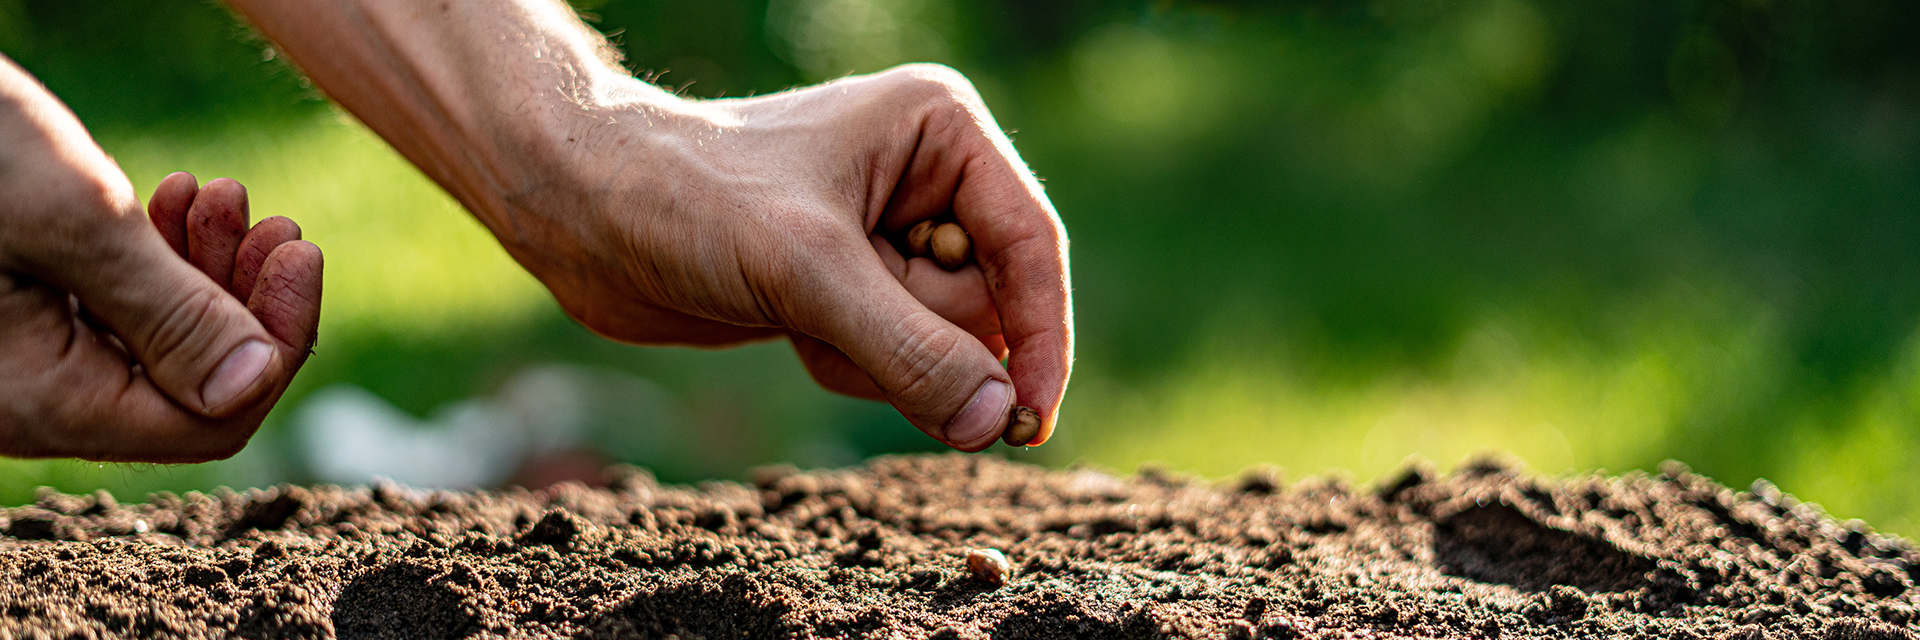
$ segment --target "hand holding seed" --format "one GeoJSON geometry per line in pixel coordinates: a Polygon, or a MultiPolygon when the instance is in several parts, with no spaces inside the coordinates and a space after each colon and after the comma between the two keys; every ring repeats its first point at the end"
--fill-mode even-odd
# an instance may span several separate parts
{"type": "Polygon", "coordinates": [[[931,240],[931,251],[936,262],[944,269],[951,271],[959,268],[971,258],[972,250],[969,236],[959,225],[951,223],[941,225],[934,229],[931,240]]]}
{"type": "Polygon", "coordinates": [[[910,229],[906,237],[907,246],[912,256],[931,256],[931,243],[936,224],[933,220],[924,220],[910,229]]]}
{"type": "Polygon", "coordinates": [[[909,229],[905,237],[905,244],[911,256],[930,258],[946,271],[957,271],[971,260],[973,251],[970,237],[962,227],[952,222],[938,223],[932,220],[924,220],[909,229]]]}
{"type": "Polygon", "coordinates": [[[1003,435],[1003,441],[1010,446],[1019,447],[1027,445],[1037,437],[1041,426],[1038,412],[1030,408],[1022,406],[1015,409],[1008,426],[1003,435]]]}

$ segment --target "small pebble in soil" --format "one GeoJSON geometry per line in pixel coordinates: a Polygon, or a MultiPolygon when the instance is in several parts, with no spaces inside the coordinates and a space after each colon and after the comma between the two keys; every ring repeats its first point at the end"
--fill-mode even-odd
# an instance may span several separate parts
{"type": "Polygon", "coordinates": [[[1038,436],[1040,428],[1040,420],[1036,410],[1026,407],[1017,407],[1012,415],[1008,426],[1003,435],[1003,441],[1010,446],[1024,446],[1033,441],[1038,436]]]}
{"type": "Polygon", "coordinates": [[[1006,557],[999,550],[988,548],[970,550],[966,557],[967,567],[971,574],[977,579],[997,587],[1003,585],[1011,572],[1011,566],[1006,557]]]}

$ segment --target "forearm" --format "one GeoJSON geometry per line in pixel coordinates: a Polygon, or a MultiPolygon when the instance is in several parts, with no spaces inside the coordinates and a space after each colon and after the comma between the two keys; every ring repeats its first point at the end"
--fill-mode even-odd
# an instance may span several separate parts
{"type": "Polygon", "coordinates": [[[536,235],[567,231],[568,221],[526,219],[531,215],[520,202],[565,177],[553,173],[586,144],[597,106],[615,102],[667,110],[680,101],[632,78],[609,59],[607,44],[558,0],[228,0],[316,84],[450,192],[518,254],[534,250],[536,235]]]}

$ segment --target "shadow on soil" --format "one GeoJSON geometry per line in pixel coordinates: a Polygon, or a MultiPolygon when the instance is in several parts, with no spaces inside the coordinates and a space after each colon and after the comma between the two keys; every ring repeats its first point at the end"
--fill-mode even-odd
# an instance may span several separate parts
{"type": "Polygon", "coordinates": [[[662,638],[670,636],[697,637],[709,640],[752,640],[793,638],[796,631],[782,621],[782,617],[791,607],[787,604],[765,597],[764,590],[746,575],[735,574],[716,580],[669,586],[636,595],[626,603],[609,612],[579,638],[597,640],[633,640],[662,638]]]}
{"type": "Polygon", "coordinates": [[[400,561],[362,575],[343,589],[335,604],[332,619],[337,638],[341,640],[380,640],[395,639],[454,640],[465,638],[478,631],[477,623],[461,595],[442,581],[441,571],[400,561]]]}
{"type": "Polygon", "coordinates": [[[1072,603],[1057,602],[1045,606],[1028,608],[1023,612],[1006,618],[994,627],[990,635],[995,640],[1145,640],[1161,637],[1157,632],[1157,626],[1143,609],[1115,620],[1108,620],[1072,603]]]}
{"type": "Polygon", "coordinates": [[[1483,582],[1505,584],[1529,591],[1544,591],[1556,585],[1572,586],[1588,592],[1618,592],[1649,586],[1645,574],[1656,566],[1652,560],[1625,552],[1604,540],[1547,527],[1510,506],[1496,504],[1469,508],[1436,522],[1433,551],[1443,573],[1483,582]]]}

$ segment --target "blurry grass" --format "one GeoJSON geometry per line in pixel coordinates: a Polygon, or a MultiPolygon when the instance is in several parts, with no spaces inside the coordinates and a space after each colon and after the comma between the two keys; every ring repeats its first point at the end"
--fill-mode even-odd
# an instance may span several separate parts
{"type": "Polygon", "coordinates": [[[1903,489],[1920,483],[1912,461],[1920,452],[1920,393],[1920,347],[1908,349],[1896,371],[1867,383],[1854,402],[1797,415],[1750,415],[1770,397],[1795,392],[1785,345],[1766,309],[1749,300],[1709,297],[1692,287],[1678,285],[1622,309],[1603,335],[1567,329],[1550,314],[1491,311],[1430,368],[1380,372],[1371,361],[1342,361],[1343,353],[1315,350],[1310,330],[1252,330],[1272,322],[1241,311],[1221,314],[1171,367],[1134,381],[1104,372],[1097,352],[1083,359],[1064,413],[1053,460],[1082,460],[1122,470],[1150,462],[1221,479],[1262,464],[1280,464],[1293,479],[1330,472],[1367,484],[1417,459],[1449,468],[1481,454],[1512,454],[1534,471],[1551,474],[1655,468],[1663,459],[1676,458],[1737,488],[1763,476],[1840,517],[1864,519],[1883,530],[1920,535],[1920,501],[1903,489]]]}

